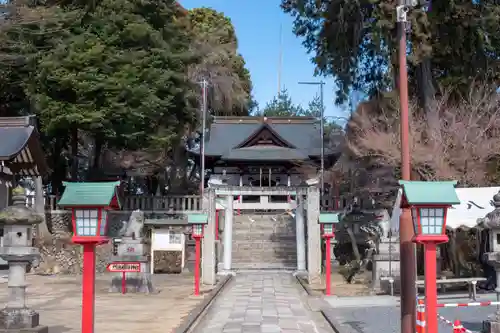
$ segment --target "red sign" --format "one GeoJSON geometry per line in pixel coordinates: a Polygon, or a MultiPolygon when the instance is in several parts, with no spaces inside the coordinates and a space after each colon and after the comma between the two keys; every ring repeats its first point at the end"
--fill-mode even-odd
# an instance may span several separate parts
{"type": "Polygon", "coordinates": [[[120,272],[124,273],[129,272],[140,272],[140,263],[136,262],[117,262],[109,264],[108,263],[107,270],[110,272],[120,272]]]}

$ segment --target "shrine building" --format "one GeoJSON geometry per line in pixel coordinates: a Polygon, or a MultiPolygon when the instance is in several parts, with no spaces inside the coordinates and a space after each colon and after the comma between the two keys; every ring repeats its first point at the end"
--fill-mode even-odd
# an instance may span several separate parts
{"type": "MultiPolygon", "coordinates": [[[[306,179],[300,171],[302,165],[316,166],[319,174],[321,158],[320,120],[312,117],[215,117],[208,131],[205,144],[205,164],[207,172],[205,178],[205,185],[215,184],[233,186],[271,187],[294,186],[302,185],[306,179]]],[[[339,151],[324,147],[324,164],[326,170],[335,163],[340,155],[339,151]]],[[[201,159],[199,147],[193,153],[199,166],[201,159]]]]}

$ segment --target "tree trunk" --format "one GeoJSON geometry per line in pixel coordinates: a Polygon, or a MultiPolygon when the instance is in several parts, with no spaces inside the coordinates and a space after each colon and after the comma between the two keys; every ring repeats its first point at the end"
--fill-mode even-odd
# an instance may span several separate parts
{"type": "Polygon", "coordinates": [[[71,129],[71,154],[72,158],[71,169],[71,180],[75,182],[78,181],[78,128],[74,125],[71,129]]]}
{"type": "Polygon", "coordinates": [[[346,229],[350,239],[352,248],[356,261],[361,261],[361,257],[357,243],[356,238],[353,231],[351,226],[347,226],[347,228],[346,229]]]}
{"type": "Polygon", "coordinates": [[[63,180],[65,180],[67,172],[67,168],[66,161],[62,157],[63,146],[60,138],[56,138],[54,144],[52,152],[52,167],[53,171],[50,178],[51,182],[52,190],[52,194],[59,195],[62,185],[63,180]]]}
{"type": "Polygon", "coordinates": [[[417,86],[419,101],[420,106],[422,107],[427,117],[429,124],[431,128],[439,124],[439,115],[437,111],[433,107],[433,102],[436,92],[433,81],[432,77],[431,66],[431,58],[425,58],[418,66],[416,70],[417,86]]]}
{"type": "Polygon", "coordinates": [[[94,143],[95,147],[94,148],[94,153],[92,167],[94,170],[98,170],[100,167],[100,161],[102,152],[103,144],[103,140],[101,136],[99,135],[97,135],[94,139],[94,143]]]}
{"type": "Polygon", "coordinates": [[[38,176],[39,177],[34,177],[35,183],[35,211],[43,217],[43,222],[37,225],[37,241],[45,243],[52,241],[52,236],[49,230],[46,219],[44,198],[42,177],[38,176]]]}

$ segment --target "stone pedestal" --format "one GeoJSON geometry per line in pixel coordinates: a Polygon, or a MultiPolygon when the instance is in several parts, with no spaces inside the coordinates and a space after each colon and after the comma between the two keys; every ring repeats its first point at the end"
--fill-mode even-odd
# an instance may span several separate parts
{"type": "Polygon", "coordinates": [[[8,262],[9,267],[8,286],[8,301],[6,307],[0,311],[0,332],[18,333],[25,332],[39,332],[48,333],[48,327],[40,325],[39,313],[29,308],[26,303],[26,267],[32,262],[39,259],[40,255],[37,248],[31,247],[32,233],[32,225],[42,223],[42,217],[33,210],[25,206],[25,201],[24,190],[20,189],[13,189],[13,197],[14,205],[6,208],[0,214],[0,223],[4,229],[4,246],[0,248],[0,257],[8,262]]]}
{"type": "MultiPolygon", "coordinates": [[[[497,297],[497,301],[500,301],[500,252],[490,252],[484,254],[484,258],[488,263],[494,267],[496,273],[497,287],[495,290],[497,297]]],[[[496,312],[485,321],[483,321],[483,326],[482,333],[500,333],[500,305],[496,305],[496,312]]]]}
{"type": "Polygon", "coordinates": [[[500,333],[500,321],[498,321],[498,318],[493,318],[485,321],[483,321],[482,330],[481,332],[484,333],[500,333]]]}
{"type": "MultiPolygon", "coordinates": [[[[142,238],[134,239],[130,237],[123,237],[121,242],[118,246],[117,251],[117,255],[112,258],[111,262],[135,262],[140,263],[140,272],[125,273],[126,285],[126,293],[154,293],[153,283],[152,285],[149,255],[150,246],[144,243],[142,238]]],[[[122,283],[123,273],[112,273],[113,275],[109,292],[122,293],[122,283]]]]}
{"type": "Polygon", "coordinates": [[[372,281],[372,289],[381,289],[385,291],[390,291],[389,280],[382,281],[381,278],[387,278],[392,277],[394,281],[394,287],[399,286],[400,272],[400,262],[399,243],[397,240],[393,241],[389,241],[389,239],[382,239],[378,245],[378,253],[373,256],[372,281]]]}

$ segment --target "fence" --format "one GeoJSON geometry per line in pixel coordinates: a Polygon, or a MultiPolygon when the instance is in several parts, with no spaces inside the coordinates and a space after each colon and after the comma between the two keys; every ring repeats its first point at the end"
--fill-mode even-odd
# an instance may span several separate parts
{"type": "MultiPolygon", "coordinates": [[[[129,195],[124,197],[123,210],[134,210],[139,209],[145,211],[151,211],[155,210],[160,211],[167,211],[171,210],[176,211],[198,211],[202,209],[202,201],[200,195],[169,195],[165,196],[143,195],[129,195]]],[[[346,198],[340,197],[321,196],[321,210],[326,211],[342,210],[347,204],[346,198]]],[[[57,204],[60,196],[52,195],[47,195],[44,199],[44,205],[46,210],[58,210],[59,208],[57,204]]],[[[26,195],[26,205],[29,207],[34,207],[35,201],[35,195],[26,195]]]]}
{"type": "MultiPolygon", "coordinates": [[[[59,197],[55,195],[49,195],[44,197],[44,206],[46,210],[57,210],[58,208],[57,204],[59,197]]],[[[35,203],[35,195],[26,195],[26,206],[29,207],[34,207],[35,203]]]]}
{"type": "Polygon", "coordinates": [[[168,196],[146,196],[142,195],[140,196],[126,196],[124,201],[123,208],[125,210],[134,210],[139,209],[145,211],[151,211],[155,210],[166,211],[198,211],[202,209],[202,201],[200,195],[168,196]]]}

